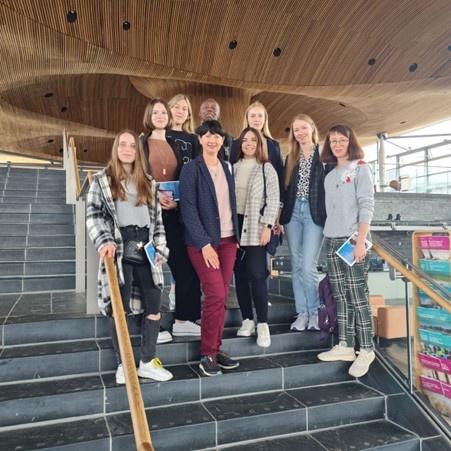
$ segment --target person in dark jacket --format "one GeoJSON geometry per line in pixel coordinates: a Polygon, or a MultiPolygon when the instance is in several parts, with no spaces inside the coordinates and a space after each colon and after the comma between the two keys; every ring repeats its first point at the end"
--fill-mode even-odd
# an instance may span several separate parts
{"type": "MultiPolygon", "coordinates": [[[[280,187],[282,187],[284,165],[279,143],[272,138],[269,128],[267,111],[261,102],[256,101],[249,105],[245,113],[243,124],[243,129],[251,127],[259,131],[263,146],[263,151],[267,156],[269,161],[273,166],[278,176],[280,187]]],[[[230,161],[232,164],[237,163],[239,151],[238,140],[235,140],[232,144],[230,156],[230,161]]]]}
{"type": "Polygon", "coordinates": [[[238,246],[238,221],[236,205],[235,187],[230,165],[218,157],[226,133],[219,121],[205,121],[199,130],[199,138],[202,148],[202,154],[183,168],[180,179],[180,203],[182,219],[185,226],[185,241],[190,259],[200,279],[205,298],[202,312],[201,333],[201,359],[199,367],[203,375],[214,376],[222,374],[221,369],[234,369],[240,364],[231,359],[221,348],[226,309],[226,303],[238,246]]]}
{"type": "Polygon", "coordinates": [[[326,217],[324,185],[325,169],[320,160],[317,129],[312,119],[308,115],[301,114],[294,117],[290,128],[289,141],[289,150],[285,166],[282,200],[283,206],[279,220],[281,230],[287,236],[292,268],[292,282],[297,315],[295,320],[291,326],[291,330],[302,331],[306,329],[313,330],[319,330],[318,323],[318,281],[317,262],[323,239],[323,229],[326,217]]]}
{"type": "MultiPolygon", "coordinates": [[[[168,262],[169,267],[176,281],[175,291],[176,301],[175,322],[171,333],[176,336],[200,336],[200,326],[195,322],[200,319],[201,299],[200,282],[188,256],[183,239],[184,229],[180,219],[179,202],[175,200],[165,192],[159,191],[158,196],[162,210],[163,221],[166,233],[167,244],[170,251],[168,262]]],[[[148,170],[157,183],[165,181],[178,181],[183,164],[193,159],[192,149],[185,148],[181,149],[174,141],[167,137],[167,130],[171,129],[172,121],[171,110],[165,100],[155,99],[148,103],[144,116],[143,122],[146,132],[141,137],[148,166],[148,170]]],[[[159,335],[169,335],[164,341],[169,341],[173,339],[166,330],[159,335]]]]}

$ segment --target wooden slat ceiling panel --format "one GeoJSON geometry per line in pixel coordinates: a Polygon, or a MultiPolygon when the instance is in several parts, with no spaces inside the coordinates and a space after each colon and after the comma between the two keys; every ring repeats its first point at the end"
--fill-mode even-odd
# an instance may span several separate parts
{"type": "Polygon", "coordinates": [[[178,93],[186,93],[192,101],[196,122],[200,103],[207,97],[217,98],[221,106],[221,117],[229,132],[236,136],[240,132],[244,111],[252,98],[259,98],[269,109],[272,134],[283,141],[293,115],[302,111],[313,116],[323,133],[334,122],[349,122],[366,138],[374,140],[377,132],[396,133],[450,116],[451,82],[451,3],[447,0],[313,0],[305,3],[294,0],[135,0],[131,1],[51,0],[0,0],[0,96],[0,148],[40,153],[50,151],[47,141],[53,138],[56,144],[64,128],[77,135],[93,158],[108,158],[111,138],[119,128],[130,127],[140,131],[143,111],[148,98],[156,97],[169,98],[178,93]],[[77,11],[77,21],[69,24],[65,17],[69,10],[77,11]],[[278,46],[282,51],[280,57],[274,57],[272,52],[278,46]],[[239,43],[235,49],[229,49],[229,42],[234,39],[239,43]],[[123,21],[130,21],[130,31],[123,30],[123,21]],[[54,92],[54,98],[43,98],[45,92],[54,92]],[[410,73],[409,66],[418,63],[418,69],[410,73]],[[375,58],[375,65],[368,65],[369,58],[375,58]]]}

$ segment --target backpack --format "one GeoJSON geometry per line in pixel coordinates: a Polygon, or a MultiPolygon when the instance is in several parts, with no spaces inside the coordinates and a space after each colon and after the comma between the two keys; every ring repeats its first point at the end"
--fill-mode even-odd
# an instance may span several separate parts
{"type": "Polygon", "coordinates": [[[319,282],[318,291],[320,304],[318,310],[318,326],[322,332],[326,334],[335,332],[338,326],[337,319],[337,308],[336,301],[334,297],[329,275],[326,272],[326,276],[319,282]]]}

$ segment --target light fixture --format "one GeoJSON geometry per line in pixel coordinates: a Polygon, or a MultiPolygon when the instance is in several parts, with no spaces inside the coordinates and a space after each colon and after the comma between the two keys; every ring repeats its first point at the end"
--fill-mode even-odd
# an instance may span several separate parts
{"type": "Polygon", "coordinates": [[[409,68],[409,72],[413,73],[414,72],[417,70],[418,66],[418,64],[416,63],[412,63],[414,64],[411,64],[409,68]]]}
{"type": "Polygon", "coordinates": [[[370,58],[368,61],[368,65],[372,66],[373,65],[376,63],[376,59],[374,58],[370,58]]]}
{"type": "Polygon", "coordinates": [[[281,55],[282,51],[278,46],[277,49],[276,47],[273,51],[273,55],[276,57],[279,57],[281,55]]]}
{"type": "Polygon", "coordinates": [[[235,49],[237,47],[238,43],[236,40],[233,40],[229,42],[228,48],[231,50],[235,49]]]}
{"type": "Polygon", "coordinates": [[[70,23],[74,23],[77,19],[77,12],[74,10],[69,10],[67,14],[67,21],[70,23]]]}
{"type": "Polygon", "coordinates": [[[123,30],[128,31],[131,27],[131,26],[130,22],[126,21],[124,21],[122,25],[123,30]]]}

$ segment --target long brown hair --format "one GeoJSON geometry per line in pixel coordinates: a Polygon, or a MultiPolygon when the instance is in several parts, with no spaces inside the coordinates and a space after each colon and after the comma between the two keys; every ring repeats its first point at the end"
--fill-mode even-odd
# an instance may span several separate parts
{"type": "Polygon", "coordinates": [[[156,98],[148,102],[144,113],[143,120],[143,124],[144,128],[148,131],[154,131],[155,127],[152,121],[152,116],[154,108],[157,103],[161,103],[165,108],[167,112],[168,118],[168,122],[165,128],[167,130],[172,129],[173,123],[172,113],[168,104],[165,100],[160,98],[156,98]]]}
{"type": "Polygon", "coordinates": [[[330,163],[337,162],[337,159],[333,153],[330,144],[330,134],[334,132],[344,136],[348,138],[349,142],[348,149],[348,160],[358,160],[364,158],[364,151],[360,143],[356,134],[352,128],[346,125],[339,124],[332,127],[328,131],[325,139],[323,148],[321,153],[320,160],[325,163],[330,163]]]}
{"type": "Polygon", "coordinates": [[[300,145],[297,141],[294,135],[293,129],[293,125],[296,120],[301,120],[309,123],[312,129],[312,140],[315,145],[319,143],[319,136],[318,131],[314,122],[312,118],[305,114],[297,114],[293,119],[291,123],[288,141],[289,141],[289,151],[286,159],[285,170],[284,184],[285,188],[288,188],[293,174],[293,171],[299,160],[301,151],[300,145]]]}
{"type": "Polygon", "coordinates": [[[244,153],[242,149],[243,140],[246,133],[250,131],[255,135],[257,142],[257,146],[255,154],[256,161],[259,163],[263,163],[268,161],[268,157],[266,153],[263,148],[262,140],[259,132],[254,128],[247,126],[241,133],[238,139],[238,150],[237,161],[244,157],[244,153]]]}
{"type": "Polygon", "coordinates": [[[131,175],[137,191],[137,202],[136,206],[146,205],[151,206],[154,200],[151,183],[146,174],[146,162],[142,145],[137,133],[131,130],[125,129],[118,133],[115,138],[113,143],[111,157],[106,168],[106,172],[109,177],[112,195],[114,200],[120,200],[124,201],[127,199],[125,190],[122,182],[127,180],[129,176],[118,157],[118,149],[121,136],[126,133],[132,135],[134,139],[136,148],[135,160],[132,166],[131,175]]]}

